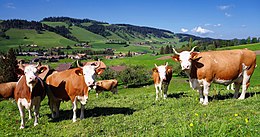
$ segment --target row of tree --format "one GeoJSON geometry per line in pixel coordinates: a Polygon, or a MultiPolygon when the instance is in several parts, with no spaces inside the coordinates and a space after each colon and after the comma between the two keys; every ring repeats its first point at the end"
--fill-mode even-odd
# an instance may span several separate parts
{"type": "Polygon", "coordinates": [[[6,53],[8,54],[4,53],[0,53],[0,83],[7,82],[14,82],[18,80],[18,77],[16,73],[17,67],[18,69],[17,63],[16,56],[13,49],[12,48],[6,53]]]}

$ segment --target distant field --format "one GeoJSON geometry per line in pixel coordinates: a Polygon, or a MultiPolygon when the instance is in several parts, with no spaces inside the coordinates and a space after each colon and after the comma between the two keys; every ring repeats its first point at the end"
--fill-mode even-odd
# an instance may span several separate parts
{"type": "Polygon", "coordinates": [[[10,39],[8,40],[1,40],[0,43],[0,47],[4,47],[0,49],[7,49],[13,47],[18,47],[19,45],[28,44],[33,44],[41,46],[49,47],[64,46],[70,45],[74,45],[76,42],[70,40],[60,36],[52,32],[46,31],[42,31],[42,34],[38,34],[35,30],[25,30],[15,29],[11,29],[6,32],[6,35],[10,36],[10,39]]]}
{"type": "Polygon", "coordinates": [[[246,48],[254,51],[256,50],[260,50],[260,43],[254,43],[256,44],[252,44],[242,45],[236,46],[221,48],[222,49],[242,49],[246,48]]]}

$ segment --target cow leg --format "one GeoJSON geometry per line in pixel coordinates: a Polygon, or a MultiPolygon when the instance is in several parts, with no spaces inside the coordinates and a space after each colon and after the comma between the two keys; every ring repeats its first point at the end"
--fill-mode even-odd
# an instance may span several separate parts
{"type": "Polygon", "coordinates": [[[158,86],[159,85],[155,84],[156,94],[156,100],[158,100],[159,94],[158,86]]]}
{"type": "Polygon", "coordinates": [[[203,96],[203,89],[201,88],[198,89],[200,101],[201,105],[204,101],[203,96]]]}
{"type": "Polygon", "coordinates": [[[34,115],[35,119],[34,122],[34,126],[37,126],[38,124],[39,113],[40,103],[41,100],[40,97],[37,97],[37,99],[35,99],[34,111],[34,115]]]}
{"type": "Polygon", "coordinates": [[[18,103],[17,103],[20,114],[21,120],[21,124],[20,129],[23,129],[25,127],[25,123],[24,112],[24,108],[20,102],[18,100],[18,103]]]}
{"type": "Polygon", "coordinates": [[[204,100],[203,105],[208,105],[208,95],[210,87],[210,82],[209,84],[206,80],[204,81],[203,82],[203,91],[205,99],[204,100]]]}
{"type": "Polygon", "coordinates": [[[163,87],[164,93],[164,99],[168,98],[167,97],[167,93],[169,84],[164,84],[164,89],[163,87]]]}
{"type": "Polygon", "coordinates": [[[241,83],[234,82],[236,83],[234,83],[235,85],[235,92],[233,98],[238,98],[240,86],[241,86],[241,83]]]}
{"type": "Polygon", "coordinates": [[[242,92],[239,98],[237,99],[245,99],[245,96],[248,85],[249,85],[250,75],[247,75],[247,71],[244,71],[243,74],[242,88],[242,92]]]}
{"type": "Polygon", "coordinates": [[[81,104],[81,110],[80,119],[84,119],[84,115],[85,105],[81,104]]]}
{"type": "Polygon", "coordinates": [[[28,109],[29,119],[28,117],[29,120],[32,119],[32,114],[31,116],[32,111],[31,113],[31,108],[28,109]]]}
{"type": "Polygon", "coordinates": [[[72,103],[73,115],[73,119],[72,117],[73,122],[76,122],[76,116],[77,104],[77,100],[76,97],[72,103]]]}

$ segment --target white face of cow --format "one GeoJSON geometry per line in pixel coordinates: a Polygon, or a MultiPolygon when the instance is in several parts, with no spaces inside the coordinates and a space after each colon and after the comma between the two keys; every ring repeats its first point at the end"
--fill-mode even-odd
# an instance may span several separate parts
{"type": "Polygon", "coordinates": [[[32,89],[36,83],[37,81],[37,68],[33,65],[27,65],[29,66],[25,66],[24,71],[25,76],[26,78],[26,82],[27,86],[28,86],[32,89]]]}
{"type": "Polygon", "coordinates": [[[85,82],[87,86],[95,85],[94,84],[95,80],[96,72],[95,73],[96,66],[89,65],[85,65],[83,68],[83,73],[85,82]]]}
{"type": "Polygon", "coordinates": [[[168,61],[166,65],[157,66],[155,63],[155,65],[158,71],[160,79],[160,81],[166,80],[166,68],[168,64],[168,61]]]}
{"type": "Polygon", "coordinates": [[[181,65],[182,70],[189,70],[191,67],[191,59],[190,61],[191,55],[189,51],[184,51],[180,53],[179,58],[181,65]]]}

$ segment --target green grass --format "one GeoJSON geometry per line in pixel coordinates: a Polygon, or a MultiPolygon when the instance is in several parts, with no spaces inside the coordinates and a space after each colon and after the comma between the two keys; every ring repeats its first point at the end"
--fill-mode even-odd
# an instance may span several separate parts
{"type": "Polygon", "coordinates": [[[70,30],[73,36],[75,36],[78,40],[82,41],[95,42],[93,41],[97,42],[102,41],[104,42],[106,39],[100,35],[98,35],[82,28],[76,26],[72,26],[71,29],[73,30],[70,30]]]}
{"type": "Polygon", "coordinates": [[[16,29],[11,29],[6,32],[6,35],[10,36],[10,39],[8,40],[4,40],[0,41],[0,47],[1,49],[5,49],[7,50],[12,47],[12,48],[17,47],[20,45],[27,44],[35,44],[41,46],[50,47],[63,46],[72,45],[76,43],[77,42],[72,41],[61,36],[52,32],[46,31],[42,31],[43,34],[39,34],[34,30],[16,29]],[[24,38],[27,37],[27,39],[24,38]]]}
{"type": "Polygon", "coordinates": [[[253,43],[255,44],[250,44],[235,46],[230,47],[220,48],[221,49],[242,49],[246,48],[254,51],[256,50],[260,50],[260,43],[253,43]]]}

